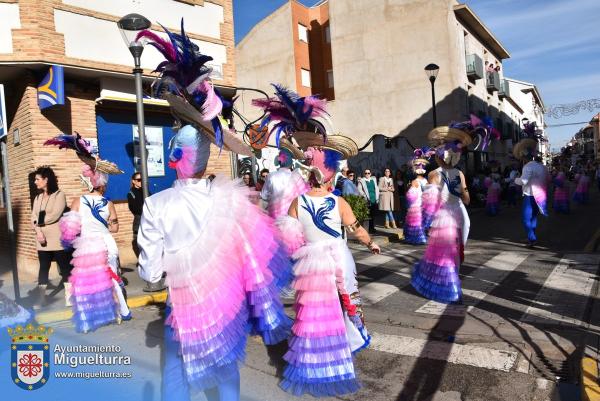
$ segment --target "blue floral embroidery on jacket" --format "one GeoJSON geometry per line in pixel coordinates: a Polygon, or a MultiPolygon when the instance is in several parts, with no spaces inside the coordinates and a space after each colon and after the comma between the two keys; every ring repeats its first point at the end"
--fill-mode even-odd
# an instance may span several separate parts
{"type": "Polygon", "coordinates": [[[341,236],[339,232],[328,226],[324,221],[332,219],[326,214],[333,210],[335,206],[335,199],[330,197],[325,198],[324,203],[318,210],[315,210],[314,204],[311,199],[307,199],[303,194],[302,198],[305,204],[301,206],[310,214],[314,224],[319,229],[327,234],[331,235],[332,237],[337,238],[341,236]]]}
{"type": "Polygon", "coordinates": [[[108,223],[101,215],[101,210],[108,204],[108,200],[104,197],[99,200],[98,204],[95,200],[89,201],[84,195],[83,199],[84,201],[83,203],[89,208],[92,215],[100,222],[106,227],[108,228],[108,223]]]}
{"type": "Polygon", "coordinates": [[[460,185],[461,181],[460,176],[457,176],[454,180],[450,181],[448,177],[445,173],[446,172],[441,172],[441,175],[444,182],[448,188],[450,193],[460,198],[461,198],[461,194],[460,192],[456,190],[456,187],[460,185]]]}

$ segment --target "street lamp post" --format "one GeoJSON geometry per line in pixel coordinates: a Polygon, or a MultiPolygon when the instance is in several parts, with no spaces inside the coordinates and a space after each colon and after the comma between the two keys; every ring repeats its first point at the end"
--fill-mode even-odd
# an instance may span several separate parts
{"type": "Polygon", "coordinates": [[[430,81],[431,85],[432,102],[433,122],[434,129],[437,125],[436,105],[435,96],[435,91],[434,87],[435,81],[439,71],[439,66],[435,64],[431,63],[424,68],[427,75],[430,81]]]}
{"type": "Polygon", "coordinates": [[[136,102],[140,156],[141,164],[142,192],[145,199],[149,194],[148,185],[147,152],[146,145],[142,85],[142,75],[143,71],[140,60],[144,47],[143,43],[136,39],[139,32],[150,27],[151,25],[150,21],[141,15],[132,13],[125,16],[119,20],[117,24],[120,30],[122,36],[134,59],[134,67],[133,71],[135,78],[136,102]]]}

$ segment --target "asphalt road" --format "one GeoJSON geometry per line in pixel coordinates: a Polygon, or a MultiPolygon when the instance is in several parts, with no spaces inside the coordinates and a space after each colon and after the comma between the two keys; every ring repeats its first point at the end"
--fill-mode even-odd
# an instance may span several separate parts
{"type": "MultiPolygon", "coordinates": [[[[356,363],[363,387],[357,394],[339,398],[347,400],[424,400],[447,401],[578,400],[579,362],[583,346],[589,333],[600,333],[599,316],[591,316],[592,301],[598,297],[598,272],[600,253],[584,252],[600,228],[600,195],[593,193],[592,204],[574,208],[570,216],[552,216],[540,220],[538,248],[531,250],[523,246],[524,235],[520,225],[518,209],[504,209],[498,217],[486,217],[482,210],[471,211],[472,234],[466,250],[466,259],[461,271],[465,296],[465,306],[446,306],[427,301],[414,292],[409,284],[411,266],[421,257],[424,248],[392,243],[378,256],[371,255],[358,245],[351,245],[356,260],[368,329],[373,335],[372,345],[357,356],[356,363]]],[[[160,306],[150,306],[134,310],[134,320],[105,328],[85,336],[75,334],[69,322],[56,322],[53,342],[61,344],[121,344],[123,353],[131,356],[133,377],[110,385],[93,382],[95,397],[118,390],[118,400],[159,400],[162,335],[162,316],[160,306]]],[[[285,345],[267,348],[258,340],[250,339],[247,349],[247,359],[242,371],[242,395],[244,400],[298,400],[281,391],[277,384],[285,345]]],[[[81,384],[90,387],[91,382],[53,378],[46,386],[35,393],[42,399],[62,395],[64,400],[77,399],[71,390],[81,384]]],[[[9,383],[4,387],[7,372],[0,372],[0,386],[13,392],[16,387],[9,383]]],[[[17,392],[9,400],[37,399],[17,392]]],[[[71,369],[63,366],[53,367],[54,371],[71,369]]],[[[204,400],[202,394],[193,399],[204,400]]]]}

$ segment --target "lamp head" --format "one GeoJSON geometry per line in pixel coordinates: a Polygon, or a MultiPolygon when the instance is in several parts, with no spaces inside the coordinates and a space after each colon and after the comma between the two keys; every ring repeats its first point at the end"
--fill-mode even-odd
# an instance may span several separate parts
{"type": "Polygon", "coordinates": [[[430,81],[435,81],[439,71],[439,66],[435,64],[431,63],[424,68],[424,69],[430,81]]]}
{"type": "Polygon", "coordinates": [[[128,48],[143,48],[143,44],[139,41],[136,40],[138,33],[143,30],[150,28],[151,22],[143,16],[139,14],[132,13],[126,15],[120,19],[117,23],[119,29],[124,41],[128,48]]]}

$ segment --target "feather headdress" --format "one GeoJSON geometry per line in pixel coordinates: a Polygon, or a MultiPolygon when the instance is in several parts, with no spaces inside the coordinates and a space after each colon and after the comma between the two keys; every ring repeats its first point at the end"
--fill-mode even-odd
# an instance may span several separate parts
{"type": "Polygon", "coordinates": [[[163,27],[162,28],[168,36],[168,40],[162,38],[149,30],[142,30],[135,39],[144,41],[155,47],[166,59],[156,67],[155,72],[159,72],[160,76],[156,79],[152,86],[153,96],[170,100],[164,95],[171,94],[182,97],[191,104],[201,113],[201,117],[204,122],[210,123],[210,127],[214,133],[215,143],[222,149],[224,144],[224,130],[228,127],[223,127],[219,116],[223,110],[223,99],[213,86],[209,79],[212,68],[205,64],[214,59],[212,57],[201,53],[199,48],[186,34],[184,28],[184,20],[181,19],[181,34],[174,33],[163,27]]]}
{"type": "Polygon", "coordinates": [[[61,134],[44,142],[44,145],[49,146],[56,146],[60,149],[67,149],[74,150],[80,159],[94,171],[113,175],[122,174],[123,172],[116,164],[107,160],[103,160],[91,154],[91,144],[81,137],[79,133],[75,132],[73,135],[61,134]]]}
{"type": "Polygon", "coordinates": [[[474,150],[485,151],[493,139],[499,140],[501,136],[499,131],[493,126],[493,122],[491,118],[486,116],[487,117],[480,118],[472,114],[471,114],[469,120],[461,122],[453,122],[449,124],[450,128],[458,129],[463,131],[470,135],[473,141],[475,141],[474,150]]]}
{"type": "Polygon", "coordinates": [[[538,143],[546,141],[542,131],[537,128],[536,122],[525,122],[523,131],[522,132],[522,138],[513,148],[513,155],[519,160],[528,160],[534,158],[538,153],[538,143]]]}
{"type": "Polygon", "coordinates": [[[425,168],[429,163],[429,159],[435,154],[435,150],[428,147],[424,147],[422,148],[418,148],[414,150],[412,161],[412,167],[414,172],[418,174],[425,174],[426,171],[425,168]]]}
{"type": "Polygon", "coordinates": [[[327,101],[316,96],[312,96],[300,97],[298,94],[283,86],[278,84],[272,84],[275,90],[275,96],[264,99],[254,99],[252,102],[253,105],[263,109],[266,113],[261,123],[260,129],[273,123],[270,133],[275,135],[276,144],[279,148],[280,137],[283,135],[289,139],[296,132],[305,131],[317,133],[326,136],[328,132],[327,126],[329,122],[326,107],[327,101]]]}
{"type": "Polygon", "coordinates": [[[91,150],[91,146],[90,142],[82,138],[79,133],[75,132],[73,135],[63,134],[62,133],[53,138],[49,139],[43,143],[47,146],[51,145],[58,146],[59,149],[68,149],[75,150],[79,154],[86,156],[92,157],[91,150]]]}
{"type": "Polygon", "coordinates": [[[543,131],[537,128],[537,125],[535,121],[531,122],[530,121],[526,121],[525,123],[524,121],[524,127],[522,131],[522,135],[524,138],[528,138],[533,139],[539,142],[543,142],[548,140],[543,136],[543,131]]]}

